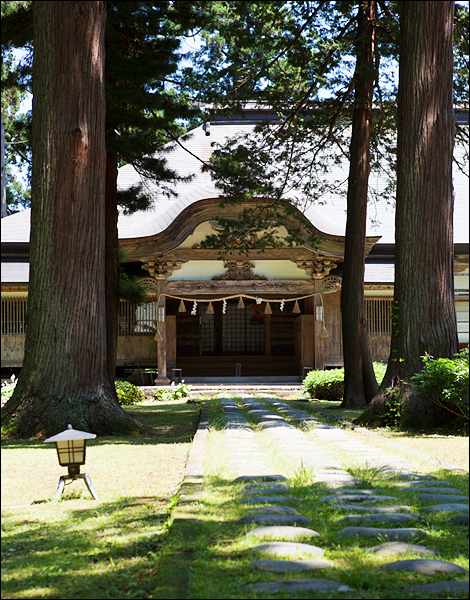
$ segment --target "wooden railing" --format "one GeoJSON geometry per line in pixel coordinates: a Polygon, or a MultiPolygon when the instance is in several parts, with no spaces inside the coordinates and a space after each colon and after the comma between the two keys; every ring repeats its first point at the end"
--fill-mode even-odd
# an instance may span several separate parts
{"type": "MultiPolygon", "coordinates": [[[[156,304],[156,297],[149,296],[149,300],[147,304],[142,306],[136,306],[125,300],[120,300],[119,309],[119,335],[134,335],[151,334],[155,332],[155,328],[154,323],[157,319],[156,304]]],[[[12,297],[2,297],[1,308],[2,336],[14,336],[25,335],[26,331],[26,324],[27,306],[28,300],[26,296],[20,297],[12,297]]]]}
{"type": "Polygon", "coordinates": [[[23,296],[21,297],[2,297],[1,310],[2,336],[14,336],[25,335],[26,331],[27,296],[23,296]]]}
{"type": "Polygon", "coordinates": [[[366,314],[368,331],[370,335],[376,335],[391,336],[391,308],[393,299],[390,297],[378,297],[376,298],[366,298],[365,304],[366,306],[366,314]]]}

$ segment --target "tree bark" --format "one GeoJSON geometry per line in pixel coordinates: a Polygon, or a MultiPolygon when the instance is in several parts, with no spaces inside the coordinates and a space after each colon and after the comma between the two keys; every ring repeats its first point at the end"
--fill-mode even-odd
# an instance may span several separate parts
{"type": "Polygon", "coordinates": [[[14,436],[54,435],[71,424],[75,428],[101,435],[137,431],[143,427],[122,409],[117,400],[116,391],[107,371],[107,339],[105,293],[105,177],[106,161],[105,138],[104,45],[106,11],[105,2],[44,2],[33,2],[35,48],[33,74],[33,155],[29,305],[24,362],[15,391],[2,412],[2,421],[14,436]]]}
{"type": "Polygon", "coordinates": [[[360,3],[358,14],[357,43],[357,57],[355,77],[355,102],[353,111],[352,132],[350,147],[350,166],[347,199],[347,216],[344,267],[341,298],[344,369],[345,373],[344,381],[345,387],[342,407],[361,406],[371,401],[378,389],[370,352],[365,311],[364,288],[365,243],[366,237],[368,186],[370,167],[370,151],[371,133],[373,125],[372,104],[375,75],[374,64],[374,35],[376,16],[376,2],[367,0],[360,3]]]}
{"type": "Polygon", "coordinates": [[[454,1],[435,1],[417,2],[407,1],[402,3],[400,22],[400,51],[398,117],[395,275],[393,323],[389,364],[379,395],[373,400],[371,419],[380,419],[390,398],[398,398],[401,405],[401,421],[403,425],[436,425],[450,418],[451,414],[441,410],[428,399],[421,400],[406,382],[423,368],[422,357],[427,353],[435,357],[453,357],[458,351],[458,342],[454,296],[453,241],[453,200],[452,167],[454,138],[453,89],[453,23],[454,1]]]}

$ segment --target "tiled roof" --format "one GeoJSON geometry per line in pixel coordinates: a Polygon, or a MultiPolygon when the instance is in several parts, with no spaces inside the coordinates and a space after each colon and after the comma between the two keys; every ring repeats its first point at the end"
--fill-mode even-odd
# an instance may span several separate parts
{"type": "MultiPolygon", "coordinates": [[[[130,215],[120,215],[118,225],[120,239],[143,238],[161,233],[189,206],[203,199],[218,198],[221,193],[215,186],[210,174],[201,172],[202,162],[207,161],[212,153],[212,144],[222,144],[227,138],[250,131],[253,124],[239,121],[234,122],[220,120],[211,123],[210,135],[206,135],[206,129],[203,125],[195,129],[178,144],[174,142],[172,151],[165,154],[171,168],[183,176],[194,175],[190,182],[178,183],[173,187],[178,196],[166,197],[153,183],[143,179],[130,164],[119,169],[118,186],[124,189],[141,181],[155,200],[151,210],[130,215]]],[[[345,232],[346,218],[346,196],[337,193],[322,197],[322,204],[315,203],[305,210],[304,215],[320,230],[327,234],[343,236],[345,232]]],[[[394,208],[380,193],[386,183],[373,174],[370,179],[371,198],[376,192],[381,200],[377,203],[371,202],[368,211],[367,235],[381,237],[379,244],[394,244],[394,208]]],[[[469,244],[469,196],[468,177],[454,166],[454,243],[469,244]]],[[[28,243],[30,230],[30,211],[26,210],[1,219],[2,242],[28,243]]],[[[383,268],[368,266],[366,270],[366,281],[393,281],[393,265],[385,266],[385,262],[383,268]]],[[[336,165],[327,176],[331,181],[343,180],[343,191],[347,185],[348,163],[336,165]]],[[[5,273],[2,268],[2,281],[16,281],[20,275],[11,273],[8,266],[5,273]]],[[[456,148],[456,154],[462,159],[462,153],[456,148]]]]}

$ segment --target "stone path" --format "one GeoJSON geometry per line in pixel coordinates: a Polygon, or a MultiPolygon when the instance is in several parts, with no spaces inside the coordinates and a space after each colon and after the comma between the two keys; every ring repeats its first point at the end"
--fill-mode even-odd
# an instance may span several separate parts
{"type": "Polygon", "coordinates": [[[311,521],[302,514],[302,501],[290,493],[288,480],[269,465],[268,457],[257,444],[258,435],[251,423],[268,436],[279,455],[292,463],[294,471],[304,470],[314,477],[314,482],[322,485],[317,502],[347,513],[338,522],[344,526],[337,534],[338,538],[345,538],[353,543],[358,536],[372,542],[365,552],[390,557],[391,562],[382,565],[381,569],[415,572],[435,576],[435,582],[401,589],[403,595],[427,595],[431,597],[468,597],[469,583],[460,579],[469,572],[458,565],[440,559],[429,540],[426,515],[433,511],[448,511],[456,521],[468,526],[468,496],[450,487],[449,483],[417,472],[412,462],[356,441],[340,428],[322,422],[303,411],[295,409],[273,396],[258,398],[238,393],[246,418],[235,400],[227,396],[220,396],[224,429],[224,443],[234,483],[243,488],[238,494],[240,504],[246,508],[246,515],[240,519],[239,524],[256,525],[247,534],[253,542],[251,550],[261,556],[249,564],[249,568],[282,575],[279,580],[250,584],[247,591],[275,594],[283,590],[290,592],[354,592],[353,588],[333,579],[314,577],[315,571],[321,569],[324,575],[333,564],[324,558],[320,534],[310,527],[311,521]],[[357,466],[371,467],[391,476],[396,494],[388,496],[379,491],[361,487],[361,481],[346,470],[344,464],[352,459],[357,466]],[[404,492],[414,492],[424,505],[419,515],[400,498],[404,492]],[[288,574],[306,571],[308,578],[289,578],[288,574]]]}

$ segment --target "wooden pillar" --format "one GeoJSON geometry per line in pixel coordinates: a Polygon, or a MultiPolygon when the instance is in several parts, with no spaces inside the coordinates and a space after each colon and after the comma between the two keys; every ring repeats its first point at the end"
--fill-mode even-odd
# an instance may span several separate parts
{"type": "Polygon", "coordinates": [[[166,349],[167,373],[169,377],[171,374],[171,369],[176,368],[177,352],[176,327],[176,315],[166,315],[165,318],[166,349]]]}
{"type": "Polygon", "coordinates": [[[165,316],[161,322],[159,316],[158,329],[161,339],[157,341],[157,365],[158,373],[156,381],[157,384],[165,384],[171,382],[167,376],[167,336],[165,318],[166,320],[166,297],[162,294],[164,290],[165,286],[164,280],[158,280],[157,285],[158,297],[160,298],[157,309],[159,315],[162,308],[165,316]]]}
{"type": "MultiPolygon", "coordinates": [[[[322,301],[319,295],[315,295],[314,298],[314,317],[315,321],[314,332],[314,366],[315,370],[324,370],[324,358],[322,338],[321,337],[323,329],[323,320],[317,320],[317,307],[322,306],[322,301]]],[[[318,294],[322,292],[323,284],[323,278],[314,278],[314,292],[318,294]]]]}

